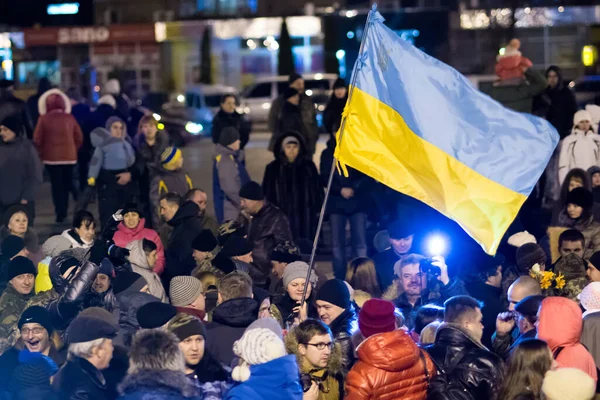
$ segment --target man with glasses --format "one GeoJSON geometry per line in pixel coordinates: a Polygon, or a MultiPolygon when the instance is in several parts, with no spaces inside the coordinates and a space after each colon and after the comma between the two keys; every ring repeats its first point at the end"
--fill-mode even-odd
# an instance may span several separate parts
{"type": "Polygon", "coordinates": [[[320,400],[339,399],[343,397],[344,376],[343,375],[341,347],[335,343],[333,335],[329,327],[322,322],[312,319],[307,319],[289,332],[285,339],[288,353],[296,355],[301,377],[301,382],[305,394],[303,399],[320,400]]]}
{"type": "Polygon", "coordinates": [[[19,358],[20,352],[40,353],[50,358],[59,367],[66,361],[64,355],[58,352],[51,339],[53,328],[49,312],[45,308],[38,306],[33,306],[26,309],[22,314],[18,322],[18,326],[22,341],[25,348],[22,350],[14,346],[4,352],[0,358],[0,393],[7,390],[10,383],[12,373],[20,363],[19,358]]]}

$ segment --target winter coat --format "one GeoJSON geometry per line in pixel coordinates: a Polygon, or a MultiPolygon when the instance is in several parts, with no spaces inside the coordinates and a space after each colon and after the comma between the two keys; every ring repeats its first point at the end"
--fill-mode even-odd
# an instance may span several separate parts
{"type": "Polygon", "coordinates": [[[145,139],[145,135],[140,132],[133,138],[133,146],[137,152],[138,156],[143,160],[149,173],[150,180],[156,175],[161,168],[160,158],[165,149],[169,146],[170,142],[168,134],[163,131],[158,131],[156,137],[156,141],[153,146],[149,146],[145,139]]]}
{"type": "Polygon", "coordinates": [[[109,131],[103,128],[96,128],[91,134],[91,140],[92,144],[95,149],[89,167],[88,177],[96,179],[99,175],[101,169],[112,171],[123,171],[127,170],[135,164],[135,153],[131,145],[127,139],[112,137],[109,131]]]}
{"type": "Polygon", "coordinates": [[[555,359],[561,368],[576,368],[585,372],[597,381],[597,374],[596,365],[592,356],[580,342],[583,325],[581,309],[574,301],[560,297],[549,297],[544,299],[538,312],[537,337],[547,342],[548,346],[553,353],[555,359]]]}
{"type": "Polygon", "coordinates": [[[198,387],[181,372],[164,370],[158,371],[143,370],[133,374],[127,375],[120,386],[121,395],[118,399],[125,400],[202,400],[198,387]]]}
{"type": "Polygon", "coordinates": [[[218,144],[221,132],[224,128],[231,127],[235,128],[239,132],[241,149],[244,149],[249,140],[251,128],[251,125],[245,120],[243,116],[235,111],[232,113],[227,113],[221,109],[215,114],[212,123],[212,132],[211,134],[213,143],[218,144]]]}
{"type": "Polygon", "coordinates": [[[60,393],[59,397],[63,400],[114,400],[110,397],[110,393],[105,383],[103,383],[104,379],[101,372],[89,362],[82,358],[74,356],[70,356],[70,358],[54,377],[53,384],[53,388],[60,393]]]}
{"type": "Polygon", "coordinates": [[[212,316],[212,322],[206,326],[207,332],[207,351],[217,359],[223,365],[230,366],[234,358],[233,345],[236,340],[239,340],[248,326],[257,319],[259,306],[255,300],[250,298],[238,298],[231,299],[220,304],[214,309],[212,316]]]}
{"type": "Polygon", "coordinates": [[[341,125],[343,111],[347,102],[347,94],[343,99],[339,99],[332,93],[329,101],[323,113],[323,123],[327,132],[331,134],[335,134],[339,129],[341,125]]]}
{"type": "Polygon", "coordinates": [[[289,103],[281,96],[274,100],[269,111],[268,122],[268,127],[272,134],[269,144],[269,150],[272,151],[276,142],[282,134],[289,132],[288,127],[295,126],[293,130],[302,133],[308,148],[308,155],[312,156],[315,152],[317,139],[319,135],[314,104],[310,97],[303,93],[300,96],[299,115],[301,121],[296,120],[297,116],[295,116],[293,121],[290,125],[290,116],[285,116],[284,106],[289,103]],[[281,125],[282,119],[288,119],[285,123],[281,125]],[[301,123],[301,129],[297,129],[297,125],[301,123]]]}
{"type": "Polygon", "coordinates": [[[250,178],[246,169],[244,161],[245,157],[243,150],[235,151],[218,143],[215,148],[215,152],[213,164],[213,193],[216,217],[219,223],[228,220],[233,220],[238,218],[241,206],[240,201],[239,192],[242,186],[249,182],[250,178]]]}
{"type": "Polygon", "coordinates": [[[430,381],[427,400],[452,400],[465,399],[463,392],[468,392],[472,399],[496,399],[502,383],[505,369],[504,364],[500,357],[489,351],[477,340],[473,338],[458,324],[442,323],[438,328],[436,335],[435,343],[425,348],[436,366],[437,376],[430,381]]]}
{"type": "Polygon", "coordinates": [[[82,238],[79,235],[74,229],[68,229],[64,231],[63,231],[61,235],[63,237],[67,239],[71,244],[72,248],[77,248],[90,249],[95,241],[89,242],[84,242],[82,238]]]}
{"type": "MultiPolygon", "coordinates": [[[[254,263],[263,273],[265,281],[272,269],[270,257],[272,252],[276,245],[285,241],[293,241],[293,237],[288,219],[280,209],[273,205],[266,202],[262,208],[251,220],[249,224],[248,233],[247,237],[253,248],[252,252],[254,263]]],[[[261,284],[255,282],[256,286],[261,284]]]]}
{"type": "Polygon", "coordinates": [[[19,335],[14,335],[14,329],[17,325],[22,312],[25,310],[27,302],[34,296],[34,290],[28,295],[19,294],[10,283],[9,283],[0,297],[0,338],[7,338],[10,345],[14,344],[19,335]]]}
{"type": "Polygon", "coordinates": [[[224,398],[224,400],[301,400],[303,397],[303,392],[299,382],[298,367],[294,355],[287,355],[263,364],[253,365],[250,366],[250,377],[247,381],[239,383],[233,387],[224,398]]]}
{"type": "Polygon", "coordinates": [[[201,360],[194,368],[194,372],[186,376],[199,387],[203,400],[221,400],[229,390],[232,385],[229,372],[209,353],[205,352],[201,360]]]}
{"type": "Polygon", "coordinates": [[[335,339],[335,342],[340,345],[342,353],[342,364],[346,373],[353,365],[355,361],[355,354],[352,339],[353,334],[358,330],[357,313],[353,306],[350,306],[350,308],[343,311],[336,319],[331,322],[329,326],[335,339]]]}
{"type": "Polygon", "coordinates": [[[514,331],[518,335],[515,340],[513,334],[499,335],[496,332],[492,337],[492,350],[504,360],[507,360],[510,354],[515,347],[519,345],[522,341],[535,338],[537,334],[537,332],[535,328],[523,334],[519,334],[517,327],[514,331]]]}
{"type": "Polygon", "coordinates": [[[71,106],[70,101],[64,93],[57,89],[51,89],[42,95],[39,100],[38,105],[40,116],[36,126],[33,138],[34,143],[44,164],[51,165],[61,165],[76,164],[78,151],[83,144],[83,134],[81,129],[74,117],[70,114],[71,110],[71,106]]]}
{"type": "Polygon", "coordinates": [[[483,334],[481,341],[484,346],[491,348],[492,342],[492,336],[496,329],[496,320],[498,315],[507,309],[507,305],[503,304],[502,299],[502,288],[497,288],[482,282],[473,282],[466,285],[466,288],[470,296],[478,300],[484,304],[481,310],[483,316],[482,323],[484,327],[483,334]]]}
{"type": "Polygon", "coordinates": [[[380,288],[384,289],[388,287],[393,283],[395,278],[394,267],[395,263],[400,260],[401,256],[396,253],[393,248],[390,247],[389,249],[376,253],[372,258],[374,263],[380,288]]]}
{"type": "Polygon", "coordinates": [[[16,137],[12,142],[4,142],[0,140],[0,207],[6,207],[14,204],[18,204],[23,200],[30,202],[35,201],[37,192],[43,181],[42,169],[42,165],[34,146],[25,136],[21,135],[16,137]]]}
{"type": "Polygon", "coordinates": [[[546,87],[546,90],[534,98],[533,107],[533,114],[544,117],[555,127],[562,139],[568,136],[571,130],[574,115],[577,110],[577,105],[575,97],[572,91],[565,83],[559,71],[554,70],[557,74],[559,78],[559,82],[555,88],[546,87]]]}
{"type": "Polygon", "coordinates": [[[600,342],[597,341],[600,336],[600,312],[596,311],[588,314],[583,317],[583,325],[581,337],[581,342],[592,356],[595,362],[596,366],[600,366],[600,342]]]}
{"type": "Polygon", "coordinates": [[[527,81],[519,84],[500,84],[496,83],[485,87],[481,87],[482,91],[506,107],[518,112],[531,113],[533,106],[533,98],[539,94],[547,87],[547,83],[545,77],[538,72],[528,69],[524,74],[527,81]]]}
{"type": "Polygon", "coordinates": [[[530,68],[534,64],[527,58],[522,56],[520,51],[512,49],[514,50],[508,52],[502,55],[497,56],[497,63],[494,70],[501,80],[519,79],[523,79],[523,68],[530,68]]]}
{"type": "Polygon", "coordinates": [[[168,223],[173,229],[165,255],[166,261],[166,267],[163,276],[166,289],[172,277],[180,275],[189,275],[196,265],[195,261],[192,256],[192,242],[203,229],[202,222],[198,216],[199,208],[196,204],[190,201],[185,201],[179,208],[175,215],[168,223]]]}
{"type": "Polygon", "coordinates": [[[117,304],[113,313],[117,318],[120,328],[117,338],[119,343],[123,344],[126,348],[130,347],[133,336],[137,331],[141,329],[137,317],[137,311],[146,304],[159,301],[158,298],[147,293],[136,291],[127,290],[116,295],[117,304]]]}
{"type": "Polygon", "coordinates": [[[165,256],[163,244],[157,232],[151,229],[145,228],[145,219],[140,217],[140,222],[136,228],[130,229],[125,226],[123,222],[119,223],[117,230],[114,234],[113,239],[115,245],[122,247],[126,247],[134,241],[145,239],[152,241],[157,247],[157,260],[153,270],[153,272],[159,275],[164,271],[165,265],[165,256]]]}
{"type": "Polygon", "coordinates": [[[183,197],[189,190],[193,188],[193,184],[191,178],[184,170],[168,171],[163,168],[160,168],[156,176],[152,179],[149,192],[151,212],[152,212],[152,223],[155,227],[160,225],[159,207],[160,197],[170,192],[174,192],[183,197]]]}
{"type": "Polygon", "coordinates": [[[574,220],[570,218],[565,207],[559,216],[558,221],[558,226],[573,228],[579,230],[583,235],[585,239],[584,259],[589,259],[595,252],[600,251],[600,223],[596,222],[593,216],[585,217],[574,220]]]}
{"type": "MultiPolygon", "coordinates": [[[[149,266],[147,257],[143,249],[143,240],[135,240],[126,245],[126,248],[130,250],[129,261],[130,261],[133,272],[140,274],[145,279],[148,284],[149,290],[149,294],[159,299],[164,303],[168,303],[168,299],[159,276],[153,271],[156,269],[149,266]]],[[[139,225],[143,225],[141,221],[139,225]]]]}
{"type": "MultiPolygon", "coordinates": [[[[348,178],[336,171],[335,170],[326,211],[327,214],[341,214],[349,216],[361,212],[366,213],[372,206],[369,199],[370,186],[372,182],[370,178],[358,171],[348,166],[348,178]],[[342,188],[352,188],[356,194],[353,197],[346,199],[342,197],[341,192],[342,188]]],[[[327,144],[327,148],[321,153],[320,170],[321,183],[325,188],[328,182],[334,157],[334,152],[336,145],[335,137],[331,137],[327,144]]]]}
{"type": "Polygon", "coordinates": [[[324,194],[317,169],[313,161],[306,157],[306,148],[303,138],[296,132],[280,136],[274,147],[274,152],[276,159],[266,166],[262,185],[265,197],[269,202],[278,207],[285,213],[290,223],[294,239],[302,238],[311,240],[315,234],[317,226],[319,213],[323,202],[324,194]],[[291,164],[286,158],[282,148],[282,140],[289,136],[295,137],[300,142],[300,151],[295,161],[291,164]]]}
{"type": "Polygon", "coordinates": [[[567,136],[562,142],[559,157],[559,185],[563,183],[568,172],[575,168],[580,168],[586,171],[591,167],[600,165],[600,136],[592,131],[584,132],[573,128],[571,135],[567,136]]]}
{"type": "Polygon", "coordinates": [[[346,400],[379,399],[398,399],[425,400],[427,395],[427,388],[430,377],[435,374],[435,366],[426,352],[418,347],[407,333],[402,330],[395,331],[378,334],[370,337],[357,348],[358,360],[346,377],[346,400]]]}
{"type": "MultiPolygon", "coordinates": [[[[272,300],[270,311],[271,316],[279,323],[282,329],[286,329],[290,326],[294,324],[296,315],[294,314],[293,309],[299,305],[296,301],[292,299],[286,291],[286,293],[275,296],[272,300]]],[[[318,319],[318,313],[315,305],[316,289],[313,288],[311,295],[306,301],[308,305],[308,318],[318,319]]]]}

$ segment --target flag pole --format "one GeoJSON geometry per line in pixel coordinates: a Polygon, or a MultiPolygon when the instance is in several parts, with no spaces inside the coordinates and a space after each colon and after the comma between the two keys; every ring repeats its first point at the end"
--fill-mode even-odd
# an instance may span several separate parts
{"type": "MultiPolygon", "coordinates": [[[[309,267],[303,292],[300,304],[300,310],[306,301],[307,289],[310,282],[310,276],[313,269],[316,252],[324,218],[327,203],[329,196],[336,167],[336,159],[334,158],[329,175],[328,182],[326,188],[324,200],[321,209],[316,232],[309,262],[309,267]]],[[[376,3],[374,3],[370,12],[369,12],[361,40],[357,59],[354,65],[351,80],[346,107],[350,104],[357,77],[357,65],[361,62],[360,59],[363,52],[371,20],[377,9],[376,3]]],[[[347,118],[344,117],[341,124],[337,146],[340,146],[344,132],[347,118]]]]}

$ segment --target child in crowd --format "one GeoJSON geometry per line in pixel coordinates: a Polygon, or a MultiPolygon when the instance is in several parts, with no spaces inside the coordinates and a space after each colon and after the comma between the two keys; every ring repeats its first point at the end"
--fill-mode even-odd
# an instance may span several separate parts
{"type": "Polygon", "coordinates": [[[152,179],[150,187],[150,202],[154,227],[159,227],[159,204],[161,196],[167,193],[172,192],[177,193],[181,196],[185,195],[189,190],[193,188],[193,184],[191,179],[187,173],[183,170],[184,159],[181,150],[174,146],[170,146],[161,154],[160,161],[161,166],[157,171],[156,176],[152,179]]]}
{"type": "Polygon", "coordinates": [[[504,53],[497,56],[497,63],[495,69],[496,73],[502,81],[515,80],[524,80],[524,70],[533,66],[532,62],[527,58],[522,56],[522,54],[519,50],[521,44],[519,39],[512,39],[506,47],[504,53]]]}
{"type": "Polygon", "coordinates": [[[94,243],[95,235],[95,228],[96,228],[94,216],[90,212],[83,210],[76,212],[73,222],[72,228],[63,231],[62,236],[70,241],[72,248],[83,248],[87,249],[91,248],[94,243]]]}
{"type": "Polygon", "coordinates": [[[127,249],[130,250],[129,260],[133,271],[139,274],[145,279],[148,284],[148,293],[154,296],[164,302],[169,302],[160,279],[157,274],[153,272],[157,259],[157,245],[149,239],[142,239],[131,242],[127,245],[127,249]]]}

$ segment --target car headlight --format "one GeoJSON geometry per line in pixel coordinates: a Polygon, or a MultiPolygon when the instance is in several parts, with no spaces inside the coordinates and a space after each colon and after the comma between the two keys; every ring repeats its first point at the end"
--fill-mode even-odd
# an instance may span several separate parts
{"type": "Polygon", "coordinates": [[[190,121],[185,126],[186,131],[193,135],[196,135],[203,131],[203,126],[202,124],[198,124],[190,121]]]}

